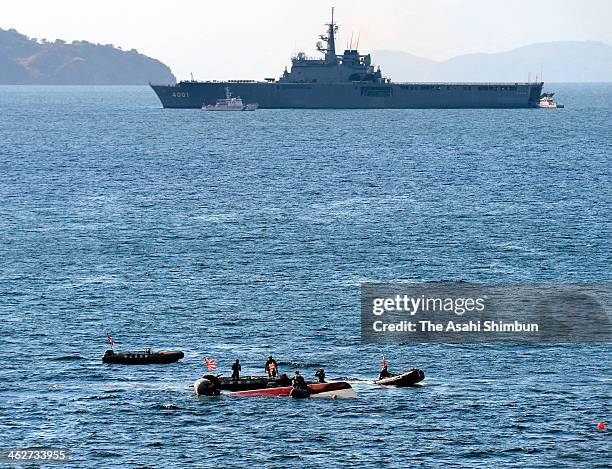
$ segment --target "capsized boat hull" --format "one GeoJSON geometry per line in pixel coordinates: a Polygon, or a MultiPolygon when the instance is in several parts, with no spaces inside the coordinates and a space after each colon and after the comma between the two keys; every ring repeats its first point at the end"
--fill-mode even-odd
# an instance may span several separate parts
{"type": "Polygon", "coordinates": [[[412,369],[407,372],[402,374],[396,375],[383,379],[374,381],[375,383],[380,385],[402,387],[412,386],[418,383],[424,379],[425,375],[423,371],[419,369],[412,369]]]}
{"type": "MultiPolygon", "coordinates": [[[[310,398],[319,397],[342,398],[357,397],[350,384],[345,382],[330,382],[328,383],[316,383],[307,385],[310,398]]],[[[241,397],[290,397],[294,388],[291,386],[271,388],[263,389],[228,393],[225,395],[241,397]]],[[[301,392],[299,397],[304,397],[301,392]]]]}
{"type": "Polygon", "coordinates": [[[102,362],[110,364],[139,365],[150,364],[167,364],[172,363],[184,358],[184,353],[181,351],[163,351],[146,353],[148,352],[122,352],[116,353],[109,349],[102,358],[102,362]]]}

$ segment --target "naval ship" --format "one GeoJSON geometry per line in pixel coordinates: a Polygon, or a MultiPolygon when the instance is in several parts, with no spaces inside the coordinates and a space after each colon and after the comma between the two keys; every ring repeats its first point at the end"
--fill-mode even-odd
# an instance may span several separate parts
{"type": "Polygon", "coordinates": [[[164,108],[201,108],[214,103],[225,96],[227,88],[246,103],[258,103],[259,108],[295,108],[308,109],[321,108],[344,109],[395,108],[537,108],[540,100],[543,82],[486,83],[482,82],[467,83],[433,82],[422,83],[410,82],[394,82],[383,76],[380,67],[372,66],[370,54],[362,55],[350,46],[341,55],[336,53],[335,41],[338,28],[334,21],[334,13],[332,8],[331,22],[326,24],[327,30],[317,43],[317,50],[323,54],[323,58],[311,58],[300,52],[291,59],[291,71],[286,68],[280,78],[267,78],[262,81],[250,80],[204,81],[182,81],[175,85],[151,85],[161,102],[164,108]]]}

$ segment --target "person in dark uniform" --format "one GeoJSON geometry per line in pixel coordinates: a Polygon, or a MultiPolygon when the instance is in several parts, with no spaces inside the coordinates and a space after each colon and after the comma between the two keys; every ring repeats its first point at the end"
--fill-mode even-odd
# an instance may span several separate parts
{"type": "Polygon", "coordinates": [[[319,381],[319,383],[325,383],[325,370],[322,368],[315,373],[315,377],[317,377],[319,381]]]}
{"type": "Polygon", "coordinates": [[[240,375],[241,367],[240,363],[238,359],[237,358],[235,362],[232,366],[232,380],[238,380],[240,375]]]}
{"type": "Polygon", "coordinates": [[[297,389],[301,389],[306,390],[308,389],[307,385],[303,377],[297,369],[293,378],[293,387],[297,389]]]}
{"type": "Polygon", "coordinates": [[[275,361],[271,355],[270,355],[265,365],[265,370],[268,374],[269,377],[276,377],[278,372],[277,362],[275,361]]]}
{"type": "Polygon", "coordinates": [[[379,376],[379,380],[391,377],[392,376],[390,372],[389,372],[386,364],[384,364],[380,372],[379,376]]]}

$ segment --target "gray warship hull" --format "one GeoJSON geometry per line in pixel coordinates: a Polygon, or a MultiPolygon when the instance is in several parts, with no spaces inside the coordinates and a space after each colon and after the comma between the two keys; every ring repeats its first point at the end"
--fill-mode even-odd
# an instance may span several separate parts
{"type": "Polygon", "coordinates": [[[163,108],[200,108],[206,104],[213,104],[224,97],[228,87],[233,95],[240,96],[245,103],[258,103],[260,108],[281,109],[425,109],[494,108],[536,108],[542,92],[543,83],[374,83],[367,82],[315,83],[290,83],[245,81],[205,82],[188,81],[172,85],[150,85],[161,101],[163,108]]]}

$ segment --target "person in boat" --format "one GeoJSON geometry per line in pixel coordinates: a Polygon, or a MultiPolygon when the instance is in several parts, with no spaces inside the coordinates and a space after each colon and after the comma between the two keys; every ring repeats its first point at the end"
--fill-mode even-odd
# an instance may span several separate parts
{"type": "Polygon", "coordinates": [[[320,384],[321,383],[325,383],[325,370],[322,368],[315,373],[315,377],[317,377],[320,384]]]}
{"type": "Polygon", "coordinates": [[[240,370],[241,372],[241,366],[238,358],[235,362],[232,366],[232,375],[231,379],[234,380],[239,380],[240,370]]]}
{"type": "Polygon", "coordinates": [[[297,369],[293,378],[293,387],[297,389],[300,389],[307,390],[308,388],[304,378],[303,377],[297,369]]]}
{"type": "Polygon", "coordinates": [[[270,355],[265,365],[265,370],[268,374],[269,377],[277,377],[278,370],[277,363],[273,358],[271,355],[270,355]]]}
{"type": "Polygon", "coordinates": [[[379,378],[378,379],[380,380],[391,377],[392,376],[390,372],[388,371],[387,364],[384,364],[379,374],[379,378]]]}

